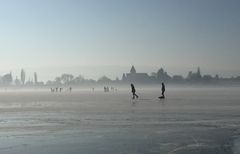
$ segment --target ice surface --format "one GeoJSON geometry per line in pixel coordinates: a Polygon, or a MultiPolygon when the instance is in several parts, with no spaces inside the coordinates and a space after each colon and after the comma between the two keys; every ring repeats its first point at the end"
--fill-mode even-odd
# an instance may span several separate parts
{"type": "Polygon", "coordinates": [[[218,153],[222,154],[233,153],[239,153],[238,144],[238,139],[240,124],[240,88],[171,88],[167,89],[165,100],[159,100],[160,93],[160,89],[145,89],[144,87],[136,90],[140,97],[138,100],[131,100],[131,95],[128,91],[120,89],[116,92],[105,93],[97,89],[93,92],[90,90],[75,90],[71,93],[67,92],[59,93],[52,93],[48,90],[16,90],[0,91],[0,153],[7,154],[82,154],[144,154],[161,153],[172,154],[201,153],[208,154],[218,153]]]}

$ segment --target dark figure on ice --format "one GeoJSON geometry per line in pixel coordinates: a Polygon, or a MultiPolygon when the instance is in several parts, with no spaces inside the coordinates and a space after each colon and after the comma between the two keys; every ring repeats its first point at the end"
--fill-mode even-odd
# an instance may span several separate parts
{"type": "Polygon", "coordinates": [[[54,92],[54,88],[51,88],[51,92],[54,92]]]}
{"type": "Polygon", "coordinates": [[[165,98],[164,92],[165,94],[165,85],[166,84],[162,83],[162,90],[161,88],[162,92],[162,96],[158,98],[163,99],[165,98]]]}
{"type": "Polygon", "coordinates": [[[136,93],[136,92],[135,88],[133,84],[131,84],[132,93],[133,95],[132,99],[135,99],[135,95],[137,98],[139,97],[136,93]]]}

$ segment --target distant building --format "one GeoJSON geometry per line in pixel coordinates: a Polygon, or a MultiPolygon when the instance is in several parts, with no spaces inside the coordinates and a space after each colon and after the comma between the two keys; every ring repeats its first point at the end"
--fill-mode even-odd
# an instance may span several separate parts
{"type": "Polygon", "coordinates": [[[157,80],[162,82],[169,81],[171,80],[171,76],[168,75],[167,72],[165,72],[163,68],[160,68],[157,73],[157,80]]]}
{"type": "Polygon", "coordinates": [[[203,81],[208,82],[214,81],[213,80],[214,78],[210,75],[205,75],[202,77],[203,81]]]}
{"type": "Polygon", "coordinates": [[[127,81],[127,79],[125,73],[123,73],[122,77],[122,81],[127,81]]]}
{"type": "Polygon", "coordinates": [[[136,82],[134,83],[138,82],[145,83],[150,81],[150,78],[148,74],[146,73],[137,73],[135,68],[133,65],[130,70],[130,73],[123,74],[122,80],[124,81],[131,82],[136,82]]]}
{"type": "Polygon", "coordinates": [[[194,73],[191,71],[188,73],[187,80],[192,81],[201,81],[202,77],[199,66],[196,73],[194,73]]]}
{"type": "Polygon", "coordinates": [[[172,81],[175,82],[180,82],[184,81],[184,80],[183,76],[179,75],[175,75],[172,77],[172,81]]]}

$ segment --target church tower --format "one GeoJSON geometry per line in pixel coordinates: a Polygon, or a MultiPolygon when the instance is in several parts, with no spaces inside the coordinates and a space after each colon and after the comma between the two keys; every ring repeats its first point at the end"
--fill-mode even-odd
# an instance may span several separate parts
{"type": "Polygon", "coordinates": [[[130,72],[131,74],[135,74],[136,72],[136,70],[134,66],[132,66],[130,72]]]}

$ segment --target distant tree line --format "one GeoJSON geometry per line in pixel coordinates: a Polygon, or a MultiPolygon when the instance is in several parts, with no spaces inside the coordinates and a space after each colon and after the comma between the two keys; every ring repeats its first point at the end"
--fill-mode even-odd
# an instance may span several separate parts
{"type": "Polygon", "coordinates": [[[21,70],[20,75],[20,80],[17,76],[14,80],[11,72],[4,75],[0,76],[0,86],[58,86],[63,85],[61,86],[68,85],[77,86],[95,84],[128,84],[132,82],[134,83],[151,84],[164,82],[169,83],[186,84],[191,83],[189,84],[204,83],[210,84],[231,83],[240,83],[240,76],[228,78],[223,78],[218,75],[212,76],[207,74],[202,76],[201,72],[199,67],[196,72],[190,71],[185,78],[181,75],[175,75],[171,76],[162,68],[155,72],[153,72],[149,75],[146,73],[137,73],[133,65],[129,73],[124,73],[121,79],[117,78],[113,80],[107,77],[108,76],[103,76],[96,80],[84,78],[82,75],[75,76],[71,74],[64,73],[53,80],[50,80],[45,83],[38,81],[38,77],[36,71],[32,76],[34,77],[26,80],[26,73],[24,69],[21,70]]]}
{"type": "Polygon", "coordinates": [[[30,80],[26,81],[26,73],[24,69],[21,69],[20,76],[20,80],[16,75],[16,77],[14,80],[11,72],[3,75],[4,76],[0,76],[0,86],[41,86],[39,85],[43,86],[45,84],[42,82],[38,82],[38,79],[37,74],[38,73],[34,72],[34,82],[33,80],[29,78],[29,79],[30,80]]]}

